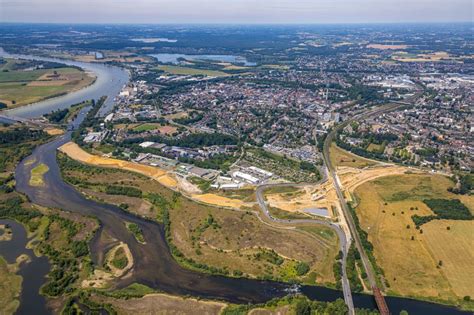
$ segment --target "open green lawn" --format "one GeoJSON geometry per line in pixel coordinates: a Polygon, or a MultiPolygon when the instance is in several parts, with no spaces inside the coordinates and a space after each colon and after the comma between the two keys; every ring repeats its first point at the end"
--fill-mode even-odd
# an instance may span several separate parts
{"type": "Polygon", "coordinates": [[[142,124],[133,128],[134,131],[139,132],[143,132],[153,130],[155,130],[161,127],[161,125],[157,124],[142,124]]]}
{"type": "Polygon", "coordinates": [[[205,76],[220,77],[226,76],[230,75],[226,73],[221,71],[213,70],[200,69],[187,67],[176,66],[166,65],[160,65],[156,67],[157,70],[161,70],[171,74],[182,75],[201,75],[205,76]]]}

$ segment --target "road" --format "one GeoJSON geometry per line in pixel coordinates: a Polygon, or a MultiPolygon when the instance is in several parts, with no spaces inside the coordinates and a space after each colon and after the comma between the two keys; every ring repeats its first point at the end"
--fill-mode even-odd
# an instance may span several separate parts
{"type": "MultiPolygon", "coordinates": [[[[349,314],[354,315],[355,311],[350,286],[347,276],[346,269],[347,252],[350,245],[350,240],[348,240],[342,228],[337,224],[326,220],[310,219],[304,219],[286,220],[273,217],[270,213],[263,196],[264,190],[273,187],[295,187],[309,185],[307,184],[282,183],[278,184],[267,184],[258,186],[256,190],[256,197],[262,213],[267,219],[275,223],[292,226],[314,224],[322,225],[332,229],[337,233],[339,240],[341,252],[343,253],[342,262],[342,274],[341,279],[344,298],[345,302],[349,309],[349,314]]],[[[317,183],[311,185],[320,185],[327,181],[327,177],[326,172],[323,172],[323,178],[317,183]]]]}
{"type": "MultiPolygon", "coordinates": [[[[350,233],[354,240],[356,247],[360,254],[361,260],[365,270],[371,288],[377,288],[377,283],[375,273],[373,266],[369,260],[361,241],[357,228],[349,208],[344,197],[336,171],[330,160],[329,151],[330,146],[333,141],[337,131],[342,129],[349,124],[357,120],[389,112],[408,105],[408,103],[396,102],[398,103],[391,103],[354,116],[354,117],[336,126],[327,136],[324,143],[323,152],[324,161],[330,176],[332,177],[335,190],[344,216],[349,227],[350,233]]],[[[384,307],[379,305],[379,309],[384,307]]]]}
{"type": "Polygon", "coordinates": [[[336,132],[354,121],[376,115],[380,115],[400,108],[412,104],[408,102],[395,102],[358,114],[335,127],[326,137],[323,149],[323,154],[325,165],[327,171],[323,173],[323,178],[317,183],[312,185],[320,185],[327,181],[328,173],[333,181],[335,190],[339,200],[343,215],[350,231],[349,239],[339,224],[324,220],[312,219],[286,220],[276,218],[271,215],[265,202],[263,195],[263,190],[273,187],[286,187],[284,186],[294,187],[303,186],[309,184],[294,184],[290,183],[272,184],[266,184],[258,186],[256,190],[257,201],[260,207],[262,214],[269,220],[283,225],[292,226],[304,224],[316,224],[323,225],[330,228],[336,232],[340,241],[340,247],[343,254],[342,261],[342,275],[341,279],[344,297],[345,302],[349,309],[349,314],[355,314],[352,296],[349,282],[347,277],[346,268],[347,254],[351,241],[350,236],[354,239],[356,247],[361,254],[361,259],[371,287],[377,287],[375,273],[366,253],[363,247],[353,219],[341,189],[337,175],[329,157],[329,147],[334,139],[336,132]]]}

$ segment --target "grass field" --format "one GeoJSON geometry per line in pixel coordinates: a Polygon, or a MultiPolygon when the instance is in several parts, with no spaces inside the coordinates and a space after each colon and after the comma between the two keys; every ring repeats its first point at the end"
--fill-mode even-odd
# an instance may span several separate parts
{"type": "Polygon", "coordinates": [[[331,162],[334,167],[344,167],[363,168],[368,166],[372,166],[376,164],[376,162],[360,157],[344,150],[338,147],[336,144],[332,143],[330,147],[330,156],[331,162]]]}
{"type": "Polygon", "coordinates": [[[159,125],[151,124],[141,124],[143,125],[139,125],[133,128],[134,131],[141,132],[153,130],[155,130],[159,128],[159,125]]]}
{"type": "Polygon", "coordinates": [[[213,70],[200,69],[187,67],[178,66],[164,65],[160,65],[155,68],[158,70],[160,70],[170,74],[181,75],[200,75],[204,76],[221,77],[228,76],[230,75],[226,73],[221,71],[213,70]]]}
{"type": "Polygon", "coordinates": [[[7,262],[0,255],[0,314],[13,314],[20,305],[19,297],[21,290],[22,277],[16,274],[9,270],[7,262]]]}
{"type": "Polygon", "coordinates": [[[177,128],[173,126],[168,125],[164,126],[158,123],[143,123],[145,124],[140,124],[133,127],[133,131],[138,132],[144,132],[154,130],[158,130],[162,134],[172,134],[176,132],[177,128]]]}
{"type": "MultiPolygon", "coordinates": [[[[318,235],[309,235],[289,230],[272,228],[260,222],[254,214],[229,210],[200,206],[188,200],[181,198],[178,207],[170,211],[171,229],[174,243],[187,257],[208,265],[227,269],[232,273],[239,271],[251,277],[264,277],[282,279],[287,281],[291,280],[310,281],[307,275],[300,277],[294,272],[296,260],[308,263],[314,276],[311,283],[333,283],[332,262],[334,258],[333,251],[337,251],[337,244],[318,235]],[[204,222],[210,217],[217,224],[216,228],[205,228],[204,222]],[[270,259],[268,251],[273,250],[275,255],[281,259],[281,263],[275,263],[275,259],[270,259]],[[330,270],[326,268],[328,263],[332,266],[330,270]],[[185,221],[179,219],[186,217],[185,221]]],[[[314,228],[322,231],[324,227],[314,228]]]]}
{"type": "Polygon", "coordinates": [[[0,67],[0,101],[10,107],[16,107],[32,103],[80,89],[91,84],[96,79],[85,72],[74,68],[57,68],[53,69],[23,70],[8,70],[10,62],[0,67]]]}
{"type": "Polygon", "coordinates": [[[429,198],[461,199],[473,212],[473,197],[454,195],[446,190],[453,185],[449,178],[439,175],[424,175],[406,174],[383,177],[363,184],[355,190],[355,194],[360,202],[356,210],[363,229],[369,233],[369,240],[374,244],[374,255],[385,273],[385,277],[389,285],[389,292],[400,295],[444,300],[453,303],[459,303],[465,295],[474,295],[474,282],[470,281],[466,275],[474,274],[474,252],[473,241],[474,221],[434,220],[422,226],[420,231],[416,229],[411,217],[414,213],[421,216],[433,214],[423,200],[429,198]]]}
{"type": "Polygon", "coordinates": [[[31,170],[31,175],[29,183],[32,186],[43,186],[44,184],[43,180],[43,176],[47,171],[48,173],[49,169],[47,165],[41,163],[35,167],[31,170]]]}

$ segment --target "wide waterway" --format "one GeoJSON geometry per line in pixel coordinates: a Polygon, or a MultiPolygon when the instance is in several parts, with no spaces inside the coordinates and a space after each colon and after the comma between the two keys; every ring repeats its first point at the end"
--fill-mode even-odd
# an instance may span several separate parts
{"type": "Polygon", "coordinates": [[[50,267],[46,257],[36,257],[31,249],[26,248],[28,241],[26,230],[22,225],[12,220],[0,220],[0,224],[8,224],[12,230],[12,239],[8,241],[0,241],[0,254],[9,264],[13,264],[20,255],[27,254],[31,261],[21,263],[18,275],[22,276],[22,285],[20,297],[20,305],[15,314],[36,314],[41,315],[50,313],[46,306],[46,300],[39,292],[40,288],[44,283],[50,267]]]}
{"type": "MultiPolygon", "coordinates": [[[[113,238],[127,243],[135,259],[135,265],[131,275],[119,281],[118,287],[124,287],[134,282],[138,282],[167,293],[181,295],[190,295],[204,298],[215,299],[238,303],[263,302],[276,297],[284,296],[291,290],[292,286],[285,283],[208,275],[183,268],[173,259],[166,241],[163,226],[156,222],[150,221],[137,217],[114,206],[100,203],[87,199],[80,193],[62,180],[56,157],[56,149],[70,140],[71,131],[51,142],[38,147],[32,154],[36,162],[27,166],[23,160],[18,166],[16,172],[17,189],[27,195],[32,202],[49,207],[54,207],[97,217],[101,224],[101,228],[91,242],[90,246],[94,262],[100,261],[108,245],[104,243],[101,235],[105,233],[113,238]],[[45,185],[41,187],[33,187],[28,184],[31,169],[40,162],[48,165],[49,170],[44,176],[45,185]],[[140,226],[147,243],[143,244],[138,243],[125,226],[124,221],[133,222],[140,226]]],[[[403,308],[411,314],[463,314],[463,312],[450,307],[408,299],[387,297],[387,303],[393,314],[398,314],[403,308]]],[[[313,286],[301,286],[299,290],[310,298],[322,301],[332,301],[338,298],[342,298],[342,292],[323,287],[313,286]]],[[[376,307],[372,296],[360,294],[353,294],[355,307],[372,309],[376,307]]],[[[84,118],[83,111],[78,118],[84,118]]]]}
{"type": "MultiPolygon", "coordinates": [[[[62,180],[56,157],[56,149],[71,139],[71,131],[53,141],[36,148],[32,155],[37,162],[26,166],[24,159],[18,166],[15,173],[17,190],[26,194],[32,202],[49,207],[53,207],[97,217],[101,224],[100,229],[90,243],[91,250],[94,262],[100,262],[108,245],[104,243],[101,236],[105,234],[128,244],[135,259],[132,275],[118,281],[118,287],[123,287],[135,282],[143,283],[153,288],[172,294],[193,296],[239,303],[256,303],[283,296],[292,290],[292,286],[284,283],[209,275],[184,269],[173,259],[165,238],[163,225],[137,217],[114,206],[100,203],[87,199],[80,193],[62,180]],[[39,163],[45,163],[50,169],[44,176],[45,185],[41,187],[33,187],[28,184],[31,170],[39,163]],[[148,243],[144,244],[138,243],[125,227],[124,221],[133,222],[140,226],[148,243]]],[[[102,113],[109,111],[113,105],[113,99],[128,80],[128,73],[121,68],[103,65],[30,56],[10,55],[0,50],[0,56],[58,62],[81,67],[96,74],[98,78],[95,84],[78,92],[9,111],[8,115],[27,118],[39,116],[55,109],[65,108],[75,103],[105,95],[109,96],[102,113]]],[[[403,308],[411,314],[471,314],[447,306],[403,298],[386,297],[387,303],[392,313],[397,315],[403,308]]],[[[331,301],[342,297],[342,292],[323,287],[313,286],[300,286],[299,291],[314,300],[331,301]]],[[[372,296],[360,294],[353,294],[355,307],[375,309],[376,305],[372,296]]],[[[29,299],[30,303],[44,304],[44,298],[31,295],[29,299]]],[[[74,126],[78,125],[85,115],[86,108],[79,114],[74,126]]],[[[34,261],[29,264],[30,268],[43,268],[34,261]]]]}
{"type": "Polygon", "coordinates": [[[129,80],[129,73],[122,68],[98,63],[89,63],[76,61],[17,54],[9,54],[0,47],[0,57],[8,58],[54,62],[82,68],[86,71],[91,72],[97,77],[94,83],[80,90],[32,104],[0,112],[5,115],[26,118],[32,118],[39,117],[54,110],[63,109],[75,104],[92,99],[98,99],[102,96],[107,96],[107,99],[99,114],[104,115],[113,108],[114,99],[129,80]]]}

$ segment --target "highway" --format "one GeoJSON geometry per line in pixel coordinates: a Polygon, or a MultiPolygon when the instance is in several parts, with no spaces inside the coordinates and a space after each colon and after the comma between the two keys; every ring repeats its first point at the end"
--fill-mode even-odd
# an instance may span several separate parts
{"type": "MultiPolygon", "coordinates": [[[[355,245],[361,255],[361,260],[368,277],[369,283],[372,288],[377,288],[375,273],[366,253],[363,247],[353,219],[340,186],[338,177],[329,157],[329,148],[338,130],[343,128],[354,121],[376,115],[378,115],[398,109],[412,104],[408,102],[393,102],[362,113],[357,114],[352,118],[336,126],[327,136],[324,143],[323,151],[323,155],[325,166],[324,172],[322,172],[323,177],[319,182],[311,185],[320,185],[324,183],[328,180],[328,174],[333,179],[334,186],[343,214],[348,226],[351,237],[355,240],[355,245]]],[[[291,226],[306,224],[316,224],[323,225],[330,228],[336,232],[339,238],[340,244],[340,248],[343,254],[342,261],[342,275],[341,279],[344,299],[351,315],[355,313],[350,286],[347,276],[346,269],[347,253],[352,240],[348,238],[339,224],[325,220],[311,219],[286,220],[273,217],[270,213],[264,199],[263,194],[264,190],[273,187],[295,187],[309,185],[307,184],[281,183],[279,184],[264,184],[257,187],[256,192],[256,198],[262,213],[267,219],[276,223],[291,226]]]]}
{"type": "MultiPolygon", "coordinates": [[[[342,210],[345,218],[350,230],[351,235],[354,239],[355,245],[360,254],[361,260],[365,270],[370,286],[373,290],[377,289],[377,283],[374,269],[362,245],[355,223],[340,186],[336,171],[330,160],[329,151],[330,146],[333,141],[337,131],[342,129],[349,124],[357,120],[367,118],[372,116],[379,115],[395,110],[408,105],[408,103],[396,102],[398,103],[391,103],[368,111],[357,115],[350,119],[345,121],[337,126],[330,132],[328,134],[325,140],[323,150],[323,158],[328,171],[333,180],[333,184],[342,210]]],[[[380,311],[384,308],[385,302],[383,302],[384,305],[378,305],[380,311]]]]}

